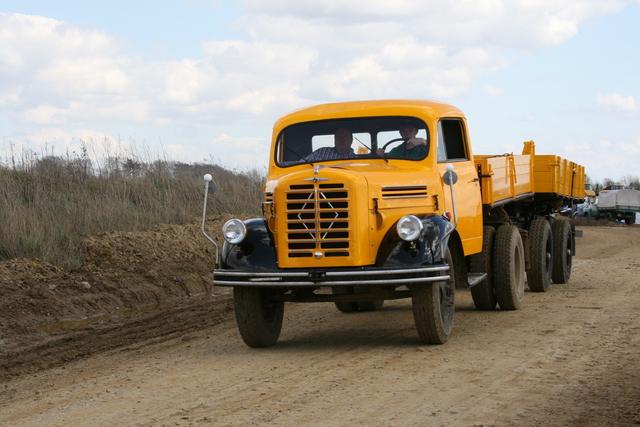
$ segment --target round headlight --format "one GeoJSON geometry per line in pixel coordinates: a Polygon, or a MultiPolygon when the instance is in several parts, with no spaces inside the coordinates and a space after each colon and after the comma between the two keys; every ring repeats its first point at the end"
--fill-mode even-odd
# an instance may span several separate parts
{"type": "Polygon", "coordinates": [[[398,221],[397,226],[397,232],[400,238],[406,241],[413,241],[417,239],[422,235],[423,227],[422,222],[416,217],[412,215],[408,215],[403,217],[398,221]]]}
{"type": "Polygon", "coordinates": [[[242,242],[246,237],[247,231],[245,224],[241,220],[237,219],[232,219],[227,221],[222,228],[224,238],[228,243],[233,244],[238,244],[242,242]]]}

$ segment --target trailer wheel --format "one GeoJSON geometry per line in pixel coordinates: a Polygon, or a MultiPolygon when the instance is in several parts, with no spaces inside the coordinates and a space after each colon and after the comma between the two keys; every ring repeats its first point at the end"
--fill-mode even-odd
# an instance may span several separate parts
{"type": "Polygon", "coordinates": [[[530,290],[534,292],[545,292],[549,290],[551,282],[551,278],[553,263],[553,246],[552,231],[548,221],[544,219],[537,219],[532,221],[529,231],[529,255],[530,267],[527,271],[527,281],[530,290]]]}
{"type": "Polygon", "coordinates": [[[519,231],[515,226],[508,224],[504,224],[497,229],[494,245],[492,269],[493,267],[493,277],[496,295],[498,303],[501,309],[506,310],[516,310],[521,308],[525,284],[525,264],[523,243],[519,231]]]}
{"type": "Polygon", "coordinates": [[[491,269],[491,257],[496,231],[494,227],[488,226],[483,227],[483,243],[482,252],[475,254],[470,257],[470,272],[475,273],[487,273],[487,278],[480,283],[471,288],[471,293],[475,307],[479,310],[495,310],[497,302],[495,294],[491,269]]]}
{"type": "Polygon", "coordinates": [[[240,286],[234,288],[234,305],[237,324],[240,334],[245,344],[251,347],[267,347],[276,343],[279,337],[282,326],[284,310],[284,301],[275,301],[273,298],[274,291],[268,288],[256,287],[246,287],[240,286]]]}
{"type": "Polygon", "coordinates": [[[561,220],[553,222],[552,231],[554,246],[554,251],[552,277],[553,282],[557,284],[563,284],[568,282],[570,278],[572,265],[572,236],[571,227],[567,221],[561,220]]]}
{"type": "Polygon", "coordinates": [[[449,337],[452,328],[455,306],[455,269],[453,258],[450,249],[447,248],[445,261],[450,265],[449,272],[450,278],[444,281],[415,285],[412,288],[412,306],[415,324],[421,341],[427,344],[442,344],[446,342],[449,337]]]}

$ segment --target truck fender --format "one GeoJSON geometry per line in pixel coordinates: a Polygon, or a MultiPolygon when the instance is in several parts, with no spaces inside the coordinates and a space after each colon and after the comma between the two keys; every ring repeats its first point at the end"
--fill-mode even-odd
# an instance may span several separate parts
{"type": "Polygon", "coordinates": [[[387,267],[401,267],[425,265],[429,265],[442,262],[445,255],[441,249],[446,246],[450,234],[446,233],[455,226],[438,214],[431,216],[418,216],[422,221],[424,229],[423,235],[417,240],[413,242],[407,242],[401,239],[398,235],[395,226],[390,227],[381,244],[377,256],[376,265],[387,267]]]}
{"type": "Polygon", "coordinates": [[[225,269],[254,270],[254,271],[267,270],[273,270],[277,269],[277,261],[274,240],[272,235],[269,231],[265,220],[261,218],[256,218],[244,221],[247,229],[247,236],[240,244],[234,245],[225,241],[222,248],[221,267],[225,269]]]}

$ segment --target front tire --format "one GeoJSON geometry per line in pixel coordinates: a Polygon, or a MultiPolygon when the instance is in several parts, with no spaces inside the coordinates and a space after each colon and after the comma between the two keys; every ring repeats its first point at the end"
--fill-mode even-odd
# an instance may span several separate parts
{"type": "Polygon", "coordinates": [[[241,336],[246,345],[254,348],[267,347],[275,344],[279,337],[282,326],[284,310],[284,302],[273,300],[274,291],[268,288],[256,287],[246,287],[240,286],[234,288],[234,305],[237,324],[241,336]]]}
{"type": "Polygon", "coordinates": [[[552,225],[552,231],[554,246],[554,252],[552,276],[553,282],[557,284],[564,284],[568,282],[570,278],[572,266],[572,232],[570,224],[566,221],[562,220],[556,220],[552,225]]]}
{"type": "Polygon", "coordinates": [[[455,270],[451,251],[447,248],[445,260],[450,267],[449,270],[450,279],[439,282],[433,282],[414,286],[412,290],[412,306],[415,324],[421,341],[427,344],[444,344],[448,339],[452,329],[455,307],[455,270]]]}
{"type": "Polygon", "coordinates": [[[532,221],[529,231],[529,255],[530,267],[527,271],[527,280],[530,290],[534,292],[547,292],[550,288],[553,263],[553,246],[552,231],[548,221],[544,219],[537,219],[532,221]]]}
{"type": "Polygon", "coordinates": [[[503,310],[516,310],[521,308],[524,294],[525,280],[525,264],[523,242],[517,227],[509,224],[504,224],[498,228],[494,244],[493,271],[493,275],[496,294],[499,306],[503,310]]]}

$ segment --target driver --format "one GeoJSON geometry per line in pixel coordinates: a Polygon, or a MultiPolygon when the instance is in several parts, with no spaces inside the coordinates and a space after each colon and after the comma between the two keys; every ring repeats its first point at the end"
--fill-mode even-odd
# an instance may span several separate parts
{"type": "MultiPolygon", "coordinates": [[[[397,158],[420,159],[424,158],[426,154],[427,141],[423,138],[417,138],[418,128],[410,123],[405,123],[400,127],[399,132],[401,136],[405,141],[400,145],[392,149],[386,156],[388,158],[397,158]]],[[[375,153],[382,158],[385,154],[383,149],[379,148],[375,153]]]]}
{"type": "Polygon", "coordinates": [[[345,127],[341,127],[336,130],[334,137],[334,147],[323,147],[319,148],[304,158],[296,161],[283,162],[284,165],[303,163],[311,163],[321,161],[343,159],[355,158],[356,154],[352,148],[353,138],[351,130],[345,127]]]}

